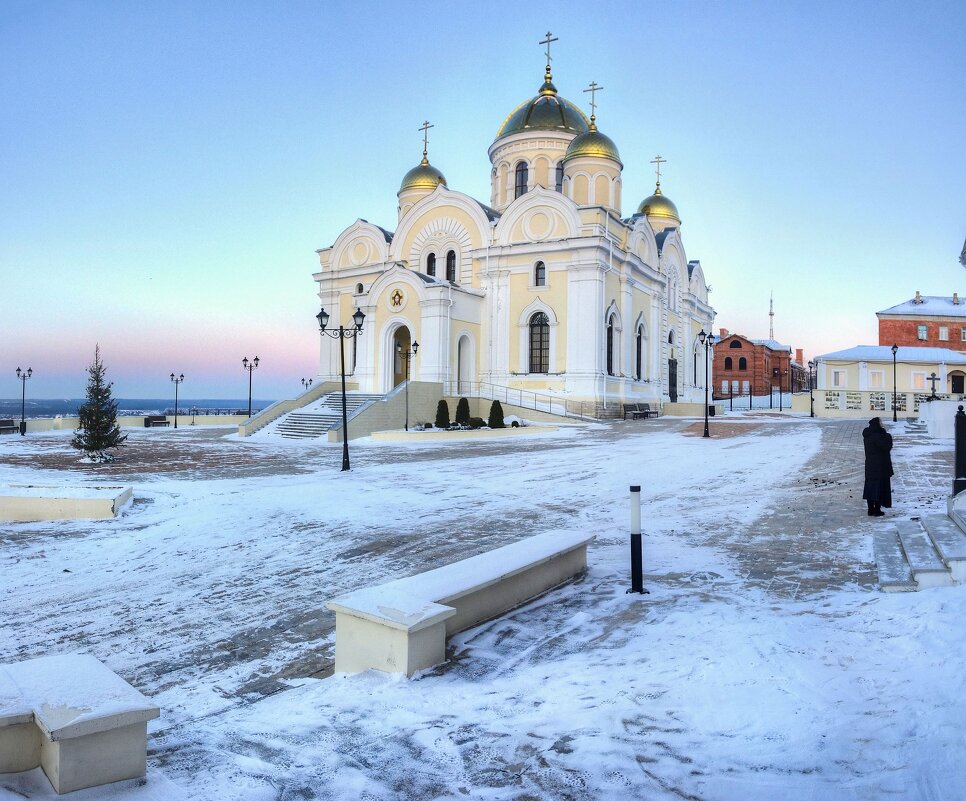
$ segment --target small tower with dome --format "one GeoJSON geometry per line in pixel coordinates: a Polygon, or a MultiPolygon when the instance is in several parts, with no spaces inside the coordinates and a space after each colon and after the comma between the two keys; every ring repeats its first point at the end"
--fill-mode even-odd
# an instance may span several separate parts
{"type": "Polygon", "coordinates": [[[644,199],[638,208],[638,213],[644,214],[656,234],[670,228],[680,227],[681,221],[676,205],[661,192],[660,173],[661,164],[667,161],[658,154],[650,163],[655,164],[657,175],[655,193],[644,199]]]}
{"type": "Polygon", "coordinates": [[[604,89],[593,81],[585,92],[591,92],[591,117],[588,131],[577,136],[570,143],[563,159],[564,173],[564,193],[579,205],[601,205],[620,217],[621,201],[621,174],[623,166],[615,142],[599,131],[596,125],[596,106],[595,93],[604,89]]]}
{"type": "Polygon", "coordinates": [[[446,180],[441,171],[431,165],[428,160],[428,129],[434,126],[427,121],[419,128],[423,133],[424,143],[422,159],[418,165],[408,171],[403,178],[397,195],[398,199],[398,211],[400,220],[405,214],[418,200],[434,191],[440,185],[446,186],[446,180]]]}

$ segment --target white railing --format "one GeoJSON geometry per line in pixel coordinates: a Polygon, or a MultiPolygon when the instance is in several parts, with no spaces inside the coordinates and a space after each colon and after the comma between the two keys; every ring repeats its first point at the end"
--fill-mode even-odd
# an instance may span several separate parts
{"type": "Polygon", "coordinates": [[[470,397],[497,400],[505,404],[561,416],[583,419],[599,419],[601,405],[592,401],[577,401],[517,388],[512,388],[484,382],[452,381],[445,385],[446,394],[451,397],[470,397]]]}

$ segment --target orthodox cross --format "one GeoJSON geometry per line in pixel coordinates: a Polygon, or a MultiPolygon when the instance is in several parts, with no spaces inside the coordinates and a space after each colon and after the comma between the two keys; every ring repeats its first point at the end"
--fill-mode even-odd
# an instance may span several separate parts
{"type": "Polygon", "coordinates": [[[424,121],[423,125],[417,130],[423,131],[424,142],[423,157],[423,161],[427,163],[427,155],[428,133],[428,129],[435,126],[431,124],[428,121],[424,121]]]}
{"type": "Polygon", "coordinates": [[[662,158],[659,154],[654,159],[649,162],[656,165],[657,185],[660,186],[660,174],[661,164],[667,163],[667,160],[662,158]]]}
{"type": "Polygon", "coordinates": [[[595,110],[596,106],[595,99],[595,95],[596,91],[601,91],[605,88],[597,85],[595,81],[592,81],[587,89],[582,91],[591,93],[591,102],[590,100],[592,114],[591,115],[591,122],[593,123],[595,119],[595,110]]]}
{"type": "Polygon", "coordinates": [[[550,46],[551,42],[559,41],[559,37],[553,37],[549,30],[546,35],[546,39],[538,43],[546,45],[547,66],[549,70],[551,59],[550,50],[550,46]]]}
{"type": "Polygon", "coordinates": [[[939,379],[935,372],[932,372],[928,378],[932,385],[931,398],[937,398],[936,389],[936,383],[939,379]]]}

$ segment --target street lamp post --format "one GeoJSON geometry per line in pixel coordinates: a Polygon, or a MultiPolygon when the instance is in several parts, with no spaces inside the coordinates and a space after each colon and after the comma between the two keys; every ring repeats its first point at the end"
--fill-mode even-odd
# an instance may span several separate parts
{"type": "Polygon", "coordinates": [[[707,333],[702,329],[698,335],[699,341],[705,346],[705,377],[704,430],[703,437],[710,437],[709,426],[709,400],[708,396],[709,386],[709,354],[715,338],[713,334],[707,333]]]}
{"type": "Polygon", "coordinates": [[[401,343],[397,341],[396,346],[396,351],[399,356],[405,360],[405,374],[406,378],[405,399],[405,429],[408,433],[408,386],[410,374],[410,367],[411,359],[416,355],[419,345],[414,341],[411,348],[404,351],[401,343]]]}
{"type": "Polygon", "coordinates": [[[175,385],[175,404],[174,427],[176,430],[178,426],[178,394],[179,386],[185,379],[184,373],[176,377],[174,373],[170,374],[170,379],[175,385]]]}
{"type": "Polygon", "coordinates": [[[25,390],[26,382],[32,375],[32,368],[28,368],[25,372],[18,367],[16,371],[17,378],[22,381],[22,396],[21,419],[19,428],[21,436],[24,436],[26,431],[25,408],[25,390]]]}
{"type": "Polygon", "coordinates": [[[242,359],[243,369],[249,373],[248,413],[248,417],[251,418],[252,414],[252,374],[259,364],[259,357],[256,356],[250,363],[246,356],[242,359]]]}
{"type": "Polygon", "coordinates": [[[319,323],[320,334],[339,339],[340,347],[340,366],[342,397],[343,447],[342,471],[348,471],[350,467],[347,435],[347,407],[345,381],[345,375],[344,340],[348,338],[354,338],[362,332],[365,315],[359,307],[353,317],[354,327],[347,330],[341,324],[337,330],[326,330],[330,315],[322,308],[316,317],[319,323]]]}
{"type": "Polygon", "coordinates": [[[815,362],[810,360],[808,363],[809,375],[810,403],[810,417],[814,418],[815,415],[814,410],[814,393],[813,395],[814,383],[813,373],[815,366],[815,362]]]}
{"type": "Polygon", "coordinates": [[[301,383],[305,392],[312,386],[313,379],[309,378],[309,379],[302,378],[301,383]]]}
{"type": "Polygon", "coordinates": [[[897,384],[896,357],[898,349],[897,343],[890,348],[893,356],[893,423],[897,422],[897,384]]]}
{"type": "Polygon", "coordinates": [[[783,368],[785,369],[780,370],[778,375],[779,379],[778,386],[779,384],[779,412],[783,411],[783,388],[784,386],[783,381],[783,377],[788,374],[788,368],[783,368]]]}

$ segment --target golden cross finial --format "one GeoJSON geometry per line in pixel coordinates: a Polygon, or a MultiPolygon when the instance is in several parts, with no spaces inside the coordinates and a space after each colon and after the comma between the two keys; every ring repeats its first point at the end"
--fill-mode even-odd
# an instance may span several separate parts
{"type": "Polygon", "coordinates": [[[595,95],[596,91],[601,91],[605,88],[597,85],[595,81],[592,81],[587,89],[582,91],[591,93],[591,102],[590,100],[592,114],[590,119],[592,123],[595,121],[595,110],[596,106],[595,99],[595,95]]]}
{"type": "Polygon", "coordinates": [[[546,56],[547,60],[546,71],[546,80],[548,81],[552,78],[551,69],[551,64],[550,45],[551,43],[559,40],[559,37],[552,37],[551,31],[547,31],[546,38],[538,43],[546,45],[546,56]]]}
{"type": "Polygon", "coordinates": [[[427,156],[428,134],[428,129],[435,126],[426,121],[423,124],[418,130],[422,131],[424,139],[423,160],[423,165],[428,164],[427,156]]]}
{"type": "Polygon", "coordinates": [[[656,164],[657,186],[659,190],[660,184],[660,176],[661,164],[667,163],[667,160],[662,158],[659,154],[649,163],[656,164]]]}

